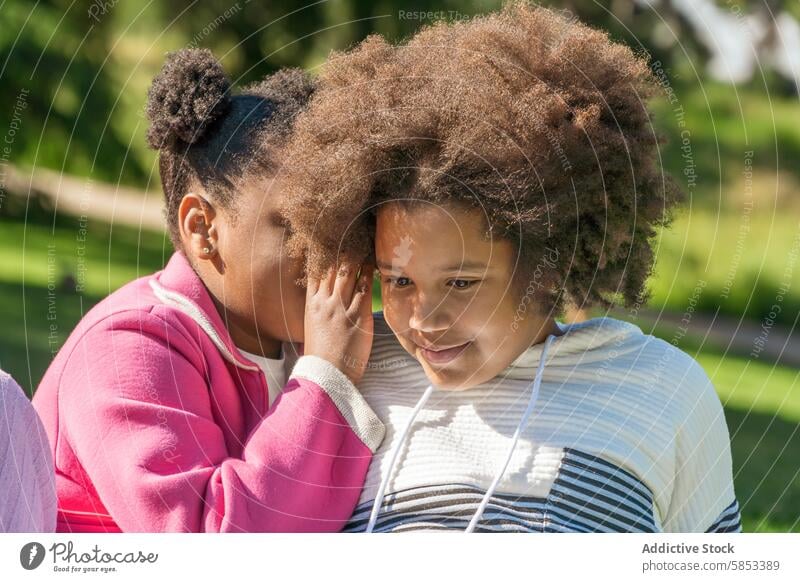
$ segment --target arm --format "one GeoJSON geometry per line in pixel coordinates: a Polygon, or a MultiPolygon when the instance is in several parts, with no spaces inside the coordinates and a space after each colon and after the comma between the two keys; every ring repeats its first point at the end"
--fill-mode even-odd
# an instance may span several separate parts
{"type": "Polygon", "coordinates": [[[711,381],[700,366],[692,359],[690,363],[691,369],[686,376],[686,386],[682,419],[677,431],[676,442],[676,473],[671,501],[664,523],[664,532],[741,532],[740,509],[734,493],[730,439],[722,406],[711,381]]]}
{"type": "Polygon", "coordinates": [[[344,525],[357,501],[371,456],[383,437],[383,426],[346,377],[330,364],[312,356],[300,358],[278,405],[251,432],[239,459],[230,456],[215,417],[201,355],[180,332],[152,313],[143,313],[135,324],[121,327],[110,324],[91,330],[72,354],[61,385],[61,425],[97,493],[123,531],[337,531],[344,525]],[[325,390],[315,380],[327,382],[325,390]]]}
{"type": "Polygon", "coordinates": [[[0,370],[0,450],[0,532],[37,532],[50,533],[55,531],[57,503],[53,460],[44,427],[36,411],[23,391],[9,375],[0,370]]]}

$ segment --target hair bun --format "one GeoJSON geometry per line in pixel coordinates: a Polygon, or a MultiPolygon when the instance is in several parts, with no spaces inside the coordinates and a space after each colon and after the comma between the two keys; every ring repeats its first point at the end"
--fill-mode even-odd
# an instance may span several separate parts
{"type": "Polygon", "coordinates": [[[184,49],[168,54],[165,63],[149,89],[146,111],[150,124],[147,134],[148,143],[155,150],[170,146],[180,141],[189,144],[197,142],[210,124],[224,114],[228,107],[230,83],[221,65],[208,49],[184,49]]]}

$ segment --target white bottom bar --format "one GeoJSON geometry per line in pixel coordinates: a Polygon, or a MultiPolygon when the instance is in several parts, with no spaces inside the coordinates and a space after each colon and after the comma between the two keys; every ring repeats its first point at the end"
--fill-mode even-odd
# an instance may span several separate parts
{"type": "Polygon", "coordinates": [[[800,580],[800,534],[655,534],[445,535],[436,533],[388,535],[328,534],[48,534],[0,534],[0,580],[64,580],[68,579],[141,580],[148,577],[183,576],[182,580],[223,580],[227,582],[257,580],[287,582],[294,579],[319,581],[391,580],[444,582],[474,580],[517,582],[521,580],[667,580],[800,580]],[[27,571],[22,562],[39,566],[27,571]]]}

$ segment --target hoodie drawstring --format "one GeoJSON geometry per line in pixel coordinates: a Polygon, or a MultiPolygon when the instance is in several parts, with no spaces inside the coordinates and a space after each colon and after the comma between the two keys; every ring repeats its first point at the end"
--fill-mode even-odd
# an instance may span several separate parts
{"type": "Polygon", "coordinates": [[[374,528],[380,508],[382,504],[386,487],[390,478],[398,454],[403,444],[418,413],[428,400],[434,389],[433,385],[429,385],[413,410],[411,415],[402,432],[399,440],[392,453],[389,466],[379,486],[368,523],[366,533],[371,533],[374,528]]]}
{"type": "MultiPolygon", "coordinates": [[[[556,336],[550,334],[544,344],[538,367],[536,372],[528,405],[517,426],[503,466],[497,474],[489,487],[464,533],[473,533],[502,477],[505,473],[522,431],[525,427],[538,399],[539,392],[548,348],[556,336]]],[[[429,385],[413,410],[392,453],[389,465],[380,483],[372,509],[365,533],[372,533],[385,495],[385,490],[390,480],[397,457],[419,412],[428,400],[434,389],[434,385],[429,385]]]]}

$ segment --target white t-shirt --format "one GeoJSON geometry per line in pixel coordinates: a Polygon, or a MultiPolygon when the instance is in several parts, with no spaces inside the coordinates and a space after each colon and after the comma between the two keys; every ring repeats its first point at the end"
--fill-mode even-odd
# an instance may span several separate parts
{"type": "Polygon", "coordinates": [[[279,359],[272,359],[250,353],[240,348],[241,353],[260,367],[266,377],[268,389],[268,396],[269,406],[271,407],[274,401],[281,392],[286,383],[286,371],[285,366],[286,360],[284,348],[282,347],[279,359]]]}

